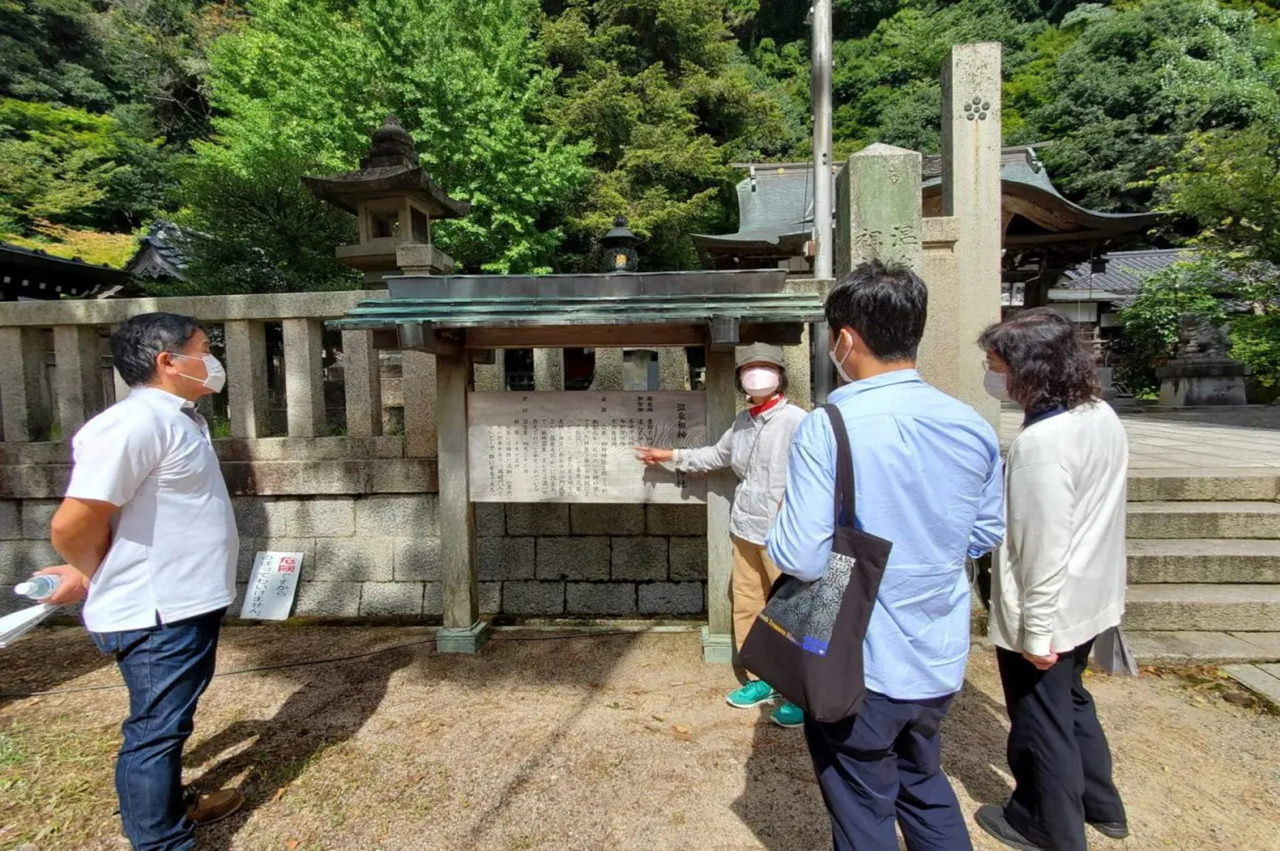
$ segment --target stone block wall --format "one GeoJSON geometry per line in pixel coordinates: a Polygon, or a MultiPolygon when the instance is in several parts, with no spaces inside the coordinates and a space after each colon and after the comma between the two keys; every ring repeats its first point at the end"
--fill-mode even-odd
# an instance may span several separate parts
{"type": "MultiPolygon", "coordinates": [[[[480,608],[484,614],[518,617],[633,616],[694,616],[706,611],[706,508],[700,505],[478,504],[476,512],[480,608]]],[[[287,496],[233,496],[242,547],[237,580],[242,595],[258,551],[303,552],[304,558],[295,615],[312,617],[438,619],[443,609],[440,550],[437,498],[433,493],[381,495],[287,496]]],[[[0,581],[9,586],[37,569],[60,561],[48,543],[48,527],[58,500],[46,499],[0,500],[0,581]]],[[[25,603],[0,586],[0,614],[15,610],[25,603]]]]}

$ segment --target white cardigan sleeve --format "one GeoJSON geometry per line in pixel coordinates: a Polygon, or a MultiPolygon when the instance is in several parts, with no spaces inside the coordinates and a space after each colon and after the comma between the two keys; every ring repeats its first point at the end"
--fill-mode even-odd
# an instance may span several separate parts
{"type": "Polygon", "coordinates": [[[1075,497],[1071,477],[1059,461],[1025,463],[1010,469],[1008,489],[1008,523],[1007,536],[1018,571],[1017,582],[1021,592],[1024,636],[1023,651],[1036,656],[1048,656],[1053,650],[1051,644],[1060,593],[1067,577],[1075,497]]]}

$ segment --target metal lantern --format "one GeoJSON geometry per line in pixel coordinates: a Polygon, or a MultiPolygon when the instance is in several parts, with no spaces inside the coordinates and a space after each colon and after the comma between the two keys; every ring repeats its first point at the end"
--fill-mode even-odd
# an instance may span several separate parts
{"type": "Polygon", "coordinates": [[[642,241],[627,226],[627,217],[619,215],[614,221],[614,227],[601,238],[602,254],[602,272],[633,272],[638,268],[638,255],[635,247],[642,241]]]}

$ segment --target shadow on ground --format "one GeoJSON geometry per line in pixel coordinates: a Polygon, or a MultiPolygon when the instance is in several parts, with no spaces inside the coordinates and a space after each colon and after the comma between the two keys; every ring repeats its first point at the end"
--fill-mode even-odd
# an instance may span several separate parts
{"type": "MultiPolygon", "coordinates": [[[[763,847],[775,851],[828,848],[830,843],[829,817],[819,793],[802,731],[781,729],[767,719],[773,707],[763,707],[755,731],[751,755],[746,764],[744,793],[731,805],[734,812],[749,826],[763,847]]],[[[970,798],[980,803],[1004,803],[1012,789],[994,765],[1003,764],[1007,729],[1003,722],[1004,708],[967,682],[947,717],[943,730],[943,766],[952,783],[960,785],[970,798]]]]}
{"type": "MultiPolygon", "coordinates": [[[[593,703],[638,634],[598,637],[578,635],[565,639],[544,633],[498,634],[478,656],[438,656],[425,630],[403,632],[401,642],[385,631],[380,642],[383,646],[426,641],[413,646],[390,649],[365,658],[276,670],[271,675],[296,679],[297,687],[271,719],[237,720],[187,750],[184,762],[187,769],[201,772],[193,785],[202,792],[235,785],[247,799],[239,813],[198,833],[199,848],[227,848],[257,810],[279,798],[325,751],[343,744],[361,730],[387,698],[392,677],[419,684],[447,681],[479,696],[507,694],[515,702],[522,688],[534,691],[551,686],[582,694],[575,707],[529,751],[502,793],[473,819],[476,842],[504,819],[547,755],[559,749],[585,709],[593,703]]],[[[284,661],[270,656],[270,647],[240,633],[234,639],[242,648],[262,646],[261,665],[284,661]]],[[[445,706],[421,705],[422,717],[449,711],[445,706]]],[[[333,647],[335,655],[359,653],[362,647],[333,647]]],[[[216,678],[210,688],[217,689],[221,683],[216,678]]]]}
{"type": "Polygon", "coordinates": [[[1005,765],[1007,730],[1005,707],[966,680],[961,692],[952,707],[942,728],[943,754],[943,769],[953,783],[962,786],[970,798],[982,804],[1004,804],[1012,790],[1010,783],[996,767],[1005,765]]]}
{"type": "Polygon", "coordinates": [[[745,765],[743,792],[730,808],[753,832],[763,847],[772,851],[798,851],[802,849],[824,849],[830,847],[829,816],[822,801],[801,728],[784,729],[768,720],[774,705],[758,707],[759,717],[755,726],[751,753],[745,765]]]}
{"type": "MultiPolygon", "coordinates": [[[[104,668],[111,668],[114,675],[103,683],[116,684],[123,682],[115,671],[113,658],[100,652],[82,627],[69,626],[49,629],[41,628],[11,646],[0,651],[0,695],[15,695],[56,690],[70,682],[104,668]],[[29,664],[32,659],[42,660],[39,665],[29,664]]],[[[0,707],[20,698],[0,696],[0,707]]]]}

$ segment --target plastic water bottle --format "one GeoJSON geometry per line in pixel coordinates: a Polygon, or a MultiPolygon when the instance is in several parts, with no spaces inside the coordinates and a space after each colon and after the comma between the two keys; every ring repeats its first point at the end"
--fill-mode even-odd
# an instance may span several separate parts
{"type": "Polygon", "coordinates": [[[44,600],[53,595],[60,585],[60,577],[53,575],[37,575],[24,582],[17,584],[14,588],[14,592],[36,601],[44,600]]]}

